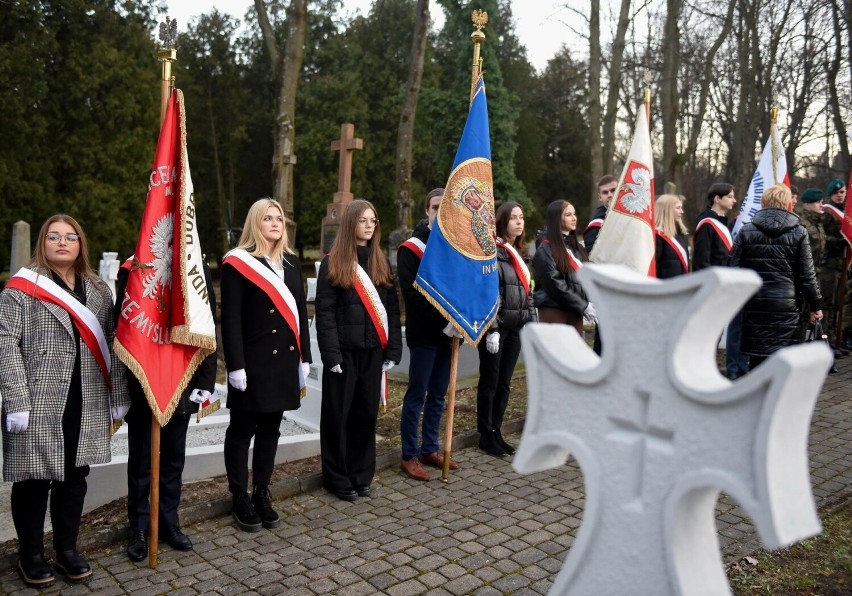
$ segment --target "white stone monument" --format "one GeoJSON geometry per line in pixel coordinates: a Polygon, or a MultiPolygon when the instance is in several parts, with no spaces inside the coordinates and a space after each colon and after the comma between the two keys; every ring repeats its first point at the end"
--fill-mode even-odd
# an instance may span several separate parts
{"type": "Polygon", "coordinates": [[[32,256],[30,232],[30,224],[24,221],[18,221],[13,224],[10,266],[10,274],[13,275],[29,263],[32,256]]]}
{"type": "Polygon", "coordinates": [[[714,510],[720,491],[725,491],[748,513],[766,547],[781,548],[822,531],[811,491],[808,461],[808,432],[813,409],[832,357],[821,341],[782,349],[745,377],[733,383],[720,374],[715,360],[719,332],[761,284],[758,274],[745,270],[716,268],[662,282],[637,275],[621,266],[584,266],[580,274],[602,322],[604,352],[599,359],[570,326],[529,324],[522,333],[530,402],[525,427],[514,465],[517,472],[528,473],[560,466],[572,454],[583,470],[586,492],[583,522],[551,594],[636,594],[657,596],[730,593],[719,549],[714,510]]]}
{"type": "Polygon", "coordinates": [[[106,282],[114,298],[116,290],[115,284],[120,266],[120,262],[117,260],[118,252],[102,252],[102,258],[99,263],[99,268],[98,270],[100,278],[106,282]]]}

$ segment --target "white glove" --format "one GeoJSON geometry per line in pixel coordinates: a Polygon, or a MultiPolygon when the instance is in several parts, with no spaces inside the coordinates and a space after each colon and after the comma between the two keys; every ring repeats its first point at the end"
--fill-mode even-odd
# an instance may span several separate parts
{"type": "Polygon", "coordinates": [[[343,372],[342,368],[340,364],[338,364],[331,368],[330,371],[334,373],[341,373],[343,372]]]}
{"type": "Polygon", "coordinates": [[[443,333],[448,336],[452,338],[454,337],[463,338],[463,335],[456,330],[452,325],[453,324],[448,323],[446,327],[443,329],[443,333]]]}
{"type": "Polygon", "coordinates": [[[129,406],[125,405],[119,406],[114,406],[110,408],[111,420],[113,422],[124,419],[129,410],[129,406]]]}
{"type": "Polygon", "coordinates": [[[211,394],[209,391],[204,390],[195,388],[192,392],[189,397],[190,401],[194,403],[201,404],[210,398],[211,394]]]}
{"type": "Polygon", "coordinates": [[[240,391],[245,391],[247,387],[247,379],[245,369],[240,369],[228,373],[228,381],[231,386],[240,391]]]}
{"type": "Polygon", "coordinates": [[[7,428],[7,432],[14,433],[22,433],[27,430],[29,417],[29,411],[23,411],[21,412],[11,413],[7,414],[6,424],[7,428]]]}
{"type": "Polygon", "coordinates": [[[391,361],[384,361],[382,367],[382,372],[387,372],[393,368],[395,366],[395,362],[391,361]]]}
{"type": "Polygon", "coordinates": [[[495,332],[490,334],[486,336],[486,347],[487,351],[491,354],[497,354],[499,350],[499,344],[500,336],[499,332],[495,332]]]}
{"type": "Polygon", "coordinates": [[[589,301],[588,304],[583,314],[583,317],[593,323],[597,324],[598,318],[594,305],[589,301]]]}
{"type": "Polygon", "coordinates": [[[306,381],[310,373],[310,363],[301,362],[300,365],[301,369],[302,377],[306,381]]]}

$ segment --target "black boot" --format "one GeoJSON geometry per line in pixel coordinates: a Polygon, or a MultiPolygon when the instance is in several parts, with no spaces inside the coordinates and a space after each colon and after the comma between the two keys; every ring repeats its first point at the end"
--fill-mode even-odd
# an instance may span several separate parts
{"type": "Polygon", "coordinates": [[[263,527],[269,529],[277,528],[280,524],[280,515],[272,508],[271,495],[268,486],[254,486],[251,501],[254,508],[262,521],[263,527]]]}
{"type": "Polygon", "coordinates": [[[52,586],[55,582],[55,578],[52,567],[46,562],[42,553],[31,556],[21,556],[18,562],[17,568],[20,575],[26,585],[36,589],[40,589],[52,586]]]}
{"type": "Polygon", "coordinates": [[[496,429],[494,432],[496,442],[501,449],[508,455],[513,455],[515,452],[515,448],[504,440],[500,430],[496,429]]]}
{"type": "Polygon", "coordinates": [[[245,532],[255,532],[260,531],[262,524],[262,520],[255,510],[247,493],[241,491],[233,495],[232,511],[232,515],[238,527],[245,532]]]}
{"type": "Polygon", "coordinates": [[[495,456],[501,457],[507,454],[506,453],[497,442],[494,431],[480,432],[479,448],[489,454],[495,456]]]}
{"type": "Polygon", "coordinates": [[[131,561],[138,562],[144,560],[148,555],[148,551],[147,536],[145,531],[131,531],[126,550],[126,554],[131,561]]]}
{"type": "Polygon", "coordinates": [[[65,576],[67,580],[73,583],[83,583],[88,581],[91,577],[93,572],[89,564],[77,551],[73,550],[56,551],[56,567],[65,576]]]}

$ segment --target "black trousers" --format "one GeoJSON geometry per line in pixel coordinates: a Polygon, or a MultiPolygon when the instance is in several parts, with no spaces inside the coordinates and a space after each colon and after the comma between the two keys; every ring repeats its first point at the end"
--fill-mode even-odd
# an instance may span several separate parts
{"type": "Polygon", "coordinates": [[[500,330],[499,351],[495,354],[489,353],[486,347],[486,341],[479,341],[478,348],[480,360],[479,369],[479,381],[477,389],[477,430],[482,433],[500,430],[508,402],[511,380],[521,349],[521,343],[520,334],[516,331],[500,330]]]}
{"type": "Polygon", "coordinates": [[[224,458],[230,493],[248,492],[248,455],[252,437],[254,437],[252,464],[253,487],[270,485],[280,434],[280,425],[283,418],[283,411],[275,412],[248,412],[235,409],[230,409],[230,423],[226,432],[224,446],[224,458]]]}
{"type": "Polygon", "coordinates": [[[342,373],[332,373],[328,366],[323,369],[320,433],[323,482],[327,490],[341,490],[357,486],[367,486],[372,483],[376,466],[376,427],[380,398],[383,352],[381,348],[363,350],[343,351],[342,373]]]}
{"type": "MultiPolygon", "coordinates": [[[[132,532],[147,531],[149,525],[151,472],[151,431],[152,417],[148,411],[144,415],[134,416],[128,423],[128,457],[127,470],[128,498],[127,503],[129,524],[132,532]]],[[[175,413],[160,433],[159,525],[166,527],[178,525],[178,511],[182,487],[182,474],[184,470],[187,432],[191,414],[179,414],[175,413]]]]}

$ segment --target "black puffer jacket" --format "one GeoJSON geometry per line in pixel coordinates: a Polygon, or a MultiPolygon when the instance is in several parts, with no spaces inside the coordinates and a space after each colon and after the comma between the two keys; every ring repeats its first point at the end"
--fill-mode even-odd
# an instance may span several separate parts
{"type": "MultiPolygon", "coordinates": [[[[315,313],[318,345],[324,366],[330,368],[343,362],[341,351],[379,348],[381,344],[374,325],[355,288],[344,289],[331,285],[328,280],[328,256],[322,260],[317,279],[317,289],[315,305],[315,313]]],[[[400,316],[396,284],[395,279],[391,287],[376,287],[379,297],[387,312],[389,331],[388,344],[384,352],[383,360],[399,363],[402,355],[400,316]]],[[[367,265],[368,247],[357,247],[359,264],[369,273],[367,265]]]]}
{"type": "Polygon", "coordinates": [[[746,354],[768,356],[783,347],[797,342],[800,338],[800,312],[798,306],[800,298],[807,303],[812,312],[820,309],[821,298],[816,278],[807,232],[796,215],[783,209],[767,208],[757,212],[751,221],[743,226],[736,238],[731,252],[730,266],[753,269],[761,276],[763,283],[757,294],[750,299],[743,311],[741,350],[746,354]]]}
{"type": "MultiPolygon", "coordinates": [[[[543,242],[535,254],[533,262],[535,289],[533,297],[534,305],[539,308],[544,307],[557,308],[569,312],[582,315],[588,305],[588,300],[585,292],[576,274],[572,270],[562,274],[556,267],[549,242],[543,242]]],[[[574,253],[578,260],[580,255],[574,253]]]]}
{"type": "Polygon", "coordinates": [[[494,331],[508,330],[519,331],[526,323],[537,320],[531,297],[520,280],[512,262],[511,256],[505,248],[498,247],[497,254],[497,259],[499,279],[499,307],[497,318],[489,330],[494,331]]]}

